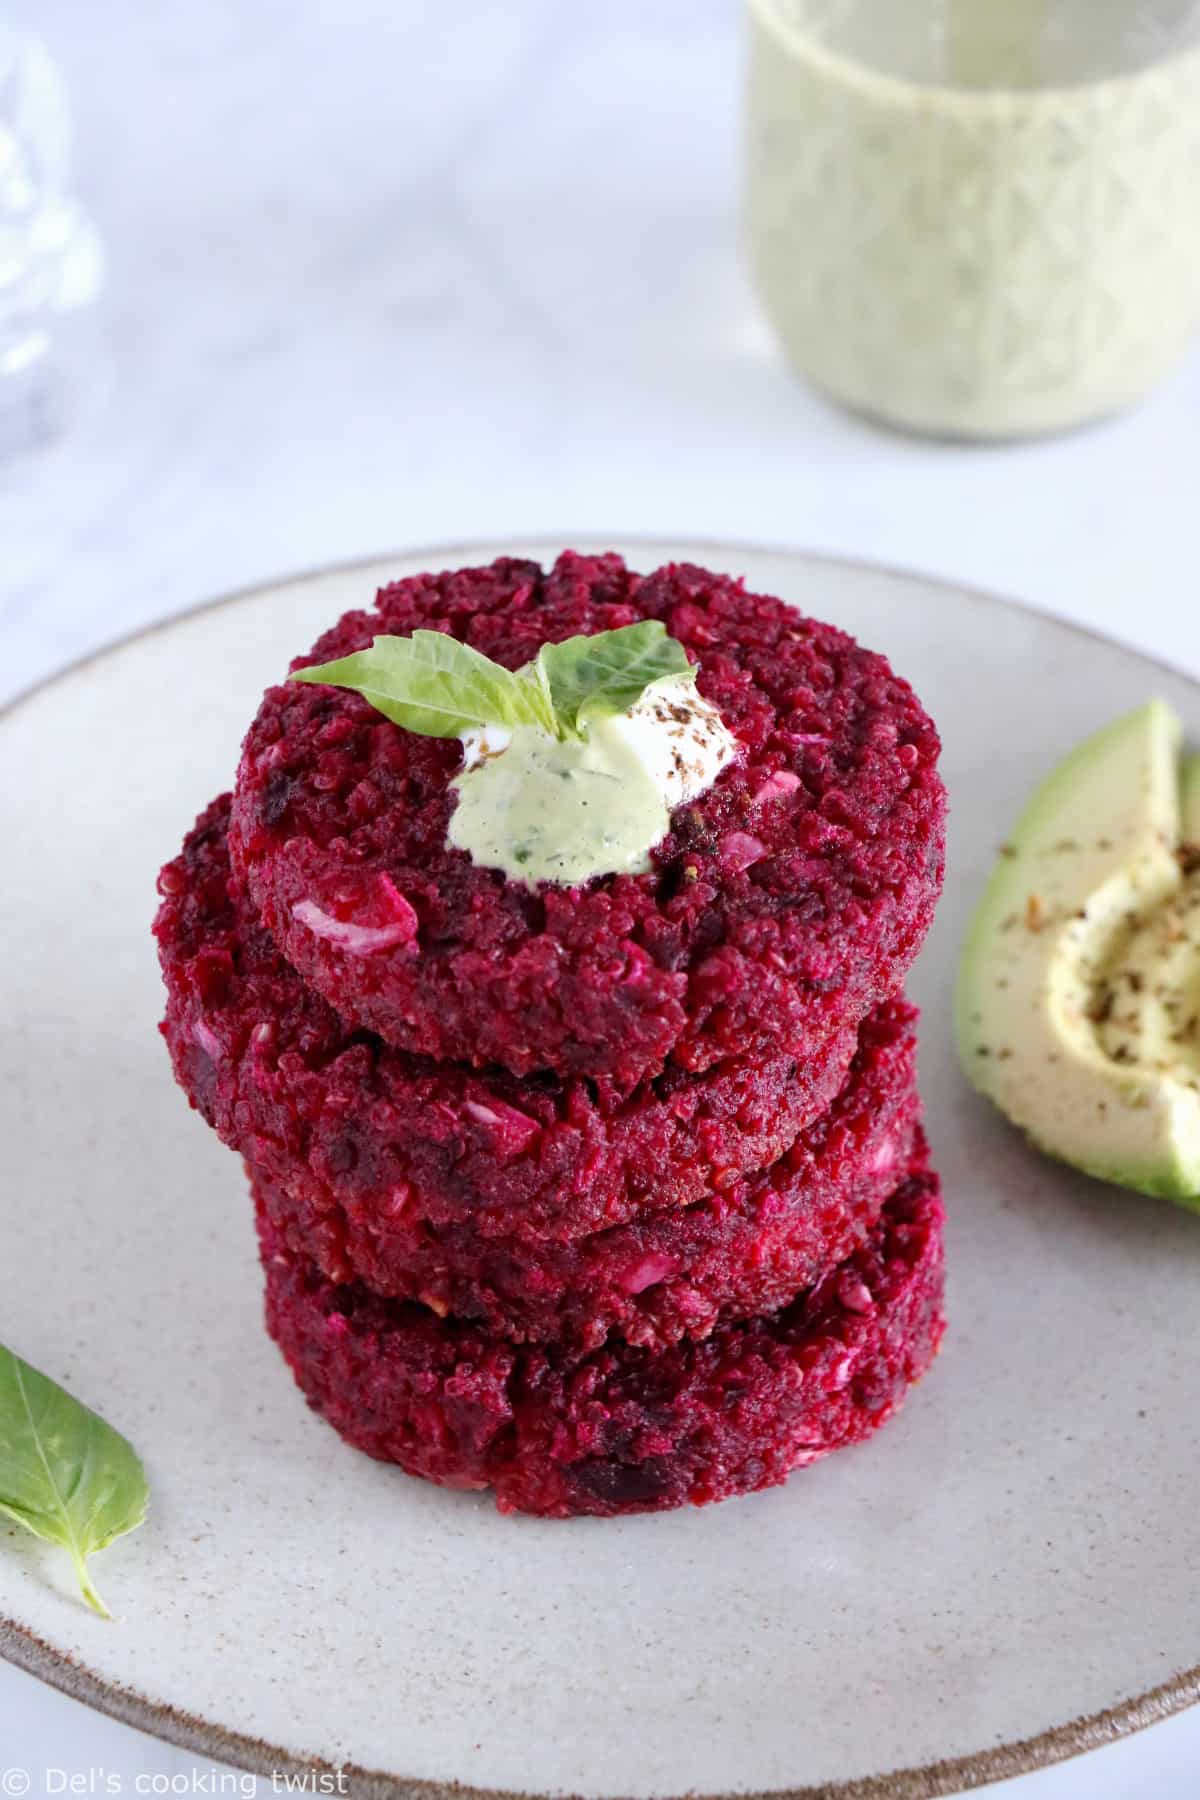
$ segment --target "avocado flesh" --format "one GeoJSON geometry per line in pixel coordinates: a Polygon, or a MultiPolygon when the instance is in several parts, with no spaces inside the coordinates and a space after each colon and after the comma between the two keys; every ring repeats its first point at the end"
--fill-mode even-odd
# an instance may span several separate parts
{"type": "Polygon", "coordinates": [[[1200,756],[1186,761],[1181,786],[1181,883],[1177,892],[1134,934],[1119,962],[1110,973],[1099,998],[1100,1038],[1106,1053],[1120,1064],[1133,1063],[1173,1078],[1200,1092],[1200,847],[1200,756]]]}
{"type": "MultiPolygon", "coordinates": [[[[1156,985],[1172,1003],[1171,1017],[1197,987],[1195,966],[1170,920],[1190,883],[1179,853],[1181,834],[1180,725],[1172,711],[1157,700],[1109,726],[1079,747],[1044,781],[1027,806],[992,876],[975,916],[963,955],[957,1000],[959,1050],[970,1080],[1046,1151],[1094,1175],[1153,1194],[1189,1201],[1200,1197],[1200,1090],[1195,1062],[1165,1039],[1148,1008],[1131,1044],[1129,999],[1153,999],[1156,985]],[[1168,972],[1157,959],[1165,947],[1173,954],[1168,972]]],[[[1200,815],[1200,777],[1188,768],[1188,795],[1200,815]]]]}

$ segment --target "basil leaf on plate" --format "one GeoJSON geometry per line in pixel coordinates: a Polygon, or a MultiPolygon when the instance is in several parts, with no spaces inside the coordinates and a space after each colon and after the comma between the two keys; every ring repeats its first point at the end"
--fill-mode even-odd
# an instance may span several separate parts
{"type": "Polygon", "coordinates": [[[0,1345],[0,1513],[45,1541],[69,1551],[84,1599],[99,1614],[110,1616],[90,1579],[86,1558],[144,1521],[149,1491],[141,1461],[127,1440],[65,1390],[0,1345]]]}
{"type": "Polygon", "coordinates": [[[662,621],[646,621],[593,635],[578,635],[559,643],[542,645],[536,664],[544,672],[555,713],[562,729],[577,733],[589,717],[620,713],[633,706],[652,683],[665,678],[696,674],[681,645],[668,636],[662,621]]]}
{"type": "Polygon", "coordinates": [[[541,682],[515,674],[465,644],[437,631],[417,630],[410,637],[378,636],[368,648],[332,662],[295,671],[291,680],[349,688],[363,695],[377,710],[394,723],[422,736],[454,737],[487,724],[506,726],[532,724],[554,731],[548,698],[541,682]]]}

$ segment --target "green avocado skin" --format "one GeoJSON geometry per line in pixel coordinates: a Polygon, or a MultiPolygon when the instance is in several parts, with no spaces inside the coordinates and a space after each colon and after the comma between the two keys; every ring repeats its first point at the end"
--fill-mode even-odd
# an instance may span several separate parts
{"type": "Polygon", "coordinates": [[[1179,1165],[1149,1171],[1129,1169],[1100,1162],[1091,1163],[1073,1158],[1064,1159],[1053,1145],[1041,1142],[1033,1131],[1026,1129],[1026,1135],[1035,1148],[1056,1160],[1069,1160],[1080,1172],[1093,1178],[1152,1198],[1166,1200],[1200,1213],[1200,1192],[1195,1187],[1188,1172],[1179,1165]]]}
{"type": "Polygon", "coordinates": [[[1044,780],[1030,799],[981,897],[964,944],[955,996],[955,1027],[960,1061],[971,1085],[1005,1112],[1037,1148],[1095,1178],[1200,1211],[1200,1093],[1168,1070],[1108,1059],[1080,1007],[1065,1011],[1054,1003],[1055,993],[1088,993],[1088,926],[1061,922],[1086,918],[1093,894],[1123,877],[1118,855],[1122,826],[1144,863],[1131,862],[1131,895],[1141,893],[1144,867],[1156,870],[1159,882],[1181,887],[1173,858],[1180,845],[1200,844],[1200,754],[1180,760],[1181,726],[1169,708],[1155,701],[1109,725],[1072,751],[1044,780]],[[1107,866],[1098,855],[1054,861],[1052,852],[1074,843],[1107,844],[1107,832],[1116,840],[1107,866]],[[1049,928],[1022,922],[1034,896],[1047,891],[1055,897],[1049,928]],[[1001,1060],[991,1051],[1003,1043],[1001,1060]]]}
{"type": "Polygon", "coordinates": [[[1200,752],[1185,757],[1181,778],[1181,831],[1184,844],[1200,850],[1200,752]]]}
{"type": "MultiPolygon", "coordinates": [[[[1166,1200],[1200,1213],[1200,1192],[1189,1169],[1176,1159],[1156,1167],[1140,1168],[1125,1166],[1098,1158],[1092,1161],[1076,1155],[1065,1157],[1057,1145],[1040,1137],[1035,1127],[1021,1123],[1023,1134],[1038,1151],[1057,1161],[1065,1161],[1087,1176],[1152,1198],[1166,1200]]],[[[973,1064],[977,1065],[977,1058],[960,1053],[960,1061],[971,1086],[986,1099],[994,1100],[987,1084],[979,1079],[973,1064]]]]}

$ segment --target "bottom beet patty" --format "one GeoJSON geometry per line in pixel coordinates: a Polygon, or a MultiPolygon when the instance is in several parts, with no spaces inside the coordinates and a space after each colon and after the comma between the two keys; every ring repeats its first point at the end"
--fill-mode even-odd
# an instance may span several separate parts
{"type": "Polygon", "coordinates": [[[256,1191],[266,1287],[266,1323],[311,1405],[353,1445],[416,1476],[463,1490],[493,1488],[498,1509],[552,1517],[623,1514],[703,1504],[779,1483],[793,1470],[871,1434],[889,1417],[935,1356],[943,1332],[940,1186],[919,1151],[913,1170],[897,1189],[865,1244],[788,1307],[767,1317],[721,1324],[705,1339],[653,1350],[613,1340],[591,1353],[514,1344],[410,1302],[381,1299],[359,1284],[337,1286],[288,1250],[256,1191]]]}

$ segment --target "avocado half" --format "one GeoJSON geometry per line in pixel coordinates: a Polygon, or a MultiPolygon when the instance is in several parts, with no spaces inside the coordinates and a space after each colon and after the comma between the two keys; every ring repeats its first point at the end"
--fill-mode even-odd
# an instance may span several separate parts
{"type": "Polygon", "coordinates": [[[955,1018],[961,1060],[971,1082],[1048,1153],[1102,1179],[1200,1207],[1200,852],[1200,757],[1181,760],[1181,724],[1167,704],[1156,700],[1113,723],[1078,747],[1038,787],[1000,856],[971,925],[961,961],[955,1018]]]}

